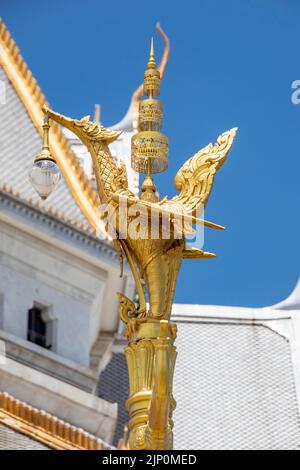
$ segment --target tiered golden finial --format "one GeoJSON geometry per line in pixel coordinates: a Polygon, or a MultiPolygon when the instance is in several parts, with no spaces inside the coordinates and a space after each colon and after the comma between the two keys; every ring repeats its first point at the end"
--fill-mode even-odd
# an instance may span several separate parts
{"type": "Polygon", "coordinates": [[[132,139],[132,155],[131,164],[133,169],[139,173],[143,173],[148,175],[147,181],[150,182],[150,173],[159,173],[167,169],[168,165],[168,138],[160,132],[162,125],[162,113],[163,111],[161,101],[154,98],[160,94],[160,73],[156,65],[154,52],[153,37],[151,40],[150,55],[147,69],[144,73],[143,93],[149,97],[140,101],[139,110],[139,118],[138,127],[139,131],[132,139]]]}

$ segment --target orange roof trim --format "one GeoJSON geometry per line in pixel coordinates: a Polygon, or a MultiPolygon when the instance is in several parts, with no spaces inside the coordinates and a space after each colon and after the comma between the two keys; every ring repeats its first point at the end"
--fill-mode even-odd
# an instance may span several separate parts
{"type": "Polygon", "coordinates": [[[55,450],[109,450],[110,446],[106,444],[100,439],[88,433],[81,429],[67,423],[42,410],[34,408],[16,399],[10,395],[4,392],[0,392],[0,423],[18,432],[28,436],[34,440],[38,441],[55,450]]]}

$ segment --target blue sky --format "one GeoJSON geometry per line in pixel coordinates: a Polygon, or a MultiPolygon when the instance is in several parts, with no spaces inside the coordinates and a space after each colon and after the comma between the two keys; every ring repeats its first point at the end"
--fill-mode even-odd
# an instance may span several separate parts
{"type": "MultiPolygon", "coordinates": [[[[288,295],[299,277],[299,235],[300,107],[291,102],[291,83],[300,78],[299,40],[300,36],[300,3],[296,0],[238,0],[148,1],[52,0],[40,1],[2,0],[0,13],[20,48],[29,66],[54,109],[77,118],[93,112],[94,103],[101,103],[103,123],[108,126],[119,120],[127,109],[132,92],[141,81],[147,58],[150,38],[154,31],[155,23],[159,20],[171,39],[172,51],[161,94],[164,107],[164,131],[170,139],[169,170],[156,179],[161,194],[174,195],[173,180],[176,172],[185,160],[225,130],[238,126],[239,132],[228,160],[216,177],[214,189],[206,209],[206,218],[227,226],[226,232],[206,230],[205,249],[219,254],[216,260],[185,261],[180,275],[176,296],[176,302],[253,306],[265,306],[279,301],[288,295]]],[[[162,51],[160,39],[155,35],[157,55],[162,51]]]]}

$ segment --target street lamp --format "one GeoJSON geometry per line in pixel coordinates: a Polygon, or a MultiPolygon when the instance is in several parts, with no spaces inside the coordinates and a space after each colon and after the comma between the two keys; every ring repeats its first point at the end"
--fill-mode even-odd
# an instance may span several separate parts
{"type": "Polygon", "coordinates": [[[42,200],[46,200],[55,189],[60,179],[60,171],[53,156],[51,155],[49,145],[49,132],[50,128],[48,115],[45,114],[43,128],[43,143],[41,152],[36,157],[29,173],[29,178],[32,185],[42,200]]]}
{"type": "Polygon", "coordinates": [[[200,218],[209,197],[217,170],[222,166],[231,148],[237,129],[232,129],[220,135],[215,144],[209,144],[184,163],[175,177],[175,187],[180,193],[171,199],[164,197],[160,199],[151,175],[166,170],[168,165],[168,138],[160,132],[162,124],[162,104],[156,97],[160,92],[160,73],[156,66],[153,44],[151,40],[150,58],[144,76],[144,93],[148,97],[140,102],[139,110],[138,131],[132,138],[131,164],[134,170],[147,175],[141,187],[141,194],[138,198],[128,187],[126,167],[123,163],[117,165],[108,146],[120,136],[121,132],[107,129],[98,122],[91,122],[87,116],[79,120],[62,115],[44,106],[43,111],[46,117],[44,125],[44,143],[42,152],[37,158],[35,164],[37,173],[31,176],[37,191],[45,197],[49,195],[59,180],[56,165],[49,151],[48,138],[49,126],[48,117],[73,132],[86,146],[92,157],[100,202],[115,211],[116,226],[112,237],[119,256],[122,271],[123,258],[126,257],[135,281],[139,300],[138,305],[119,292],[120,305],[119,310],[120,318],[126,325],[125,334],[128,340],[128,345],[125,350],[128,368],[130,395],[126,404],[129,414],[129,430],[128,449],[156,449],[161,450],[173,448],[173,414],[176,404],[173,394],[173,377],[176,358],[175,340],[177,327],[171,320],[171,312],[179,270],[183,259],[196,259],[211,258],[215,256],[198,248],[188,246],[186,236],[195,232],[191,225],[220,229],[224,227],[200,218]],[[42,168],[37,164],[41,161],[47,163],[45,179],[42,168]],[[170,230],[163,231],[167,221],[170,230]],[[140,227],[136,232],[133,227],[140,227]]]}

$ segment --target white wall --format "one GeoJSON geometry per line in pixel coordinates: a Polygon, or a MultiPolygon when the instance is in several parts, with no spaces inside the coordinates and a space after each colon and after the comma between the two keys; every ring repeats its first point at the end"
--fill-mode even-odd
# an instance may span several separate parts
{"type": "Polygon", "coordinates": [[[0,292],[4,297],[2,320],[2,329],[26,340],[27,335],[27,311],[32,307],[34,302],[51,307],[52,313],[57,320],[56,353],[88,367],[91,343],[97,332],[91,335],[91,330],[95,330],[96,325],[100,323],[101,313],[103,309],[103,294],[108,275],[105,270],[90,264],[79,258],[32,235],[23,232],[10,225],[0,221],[0,292]]]}

